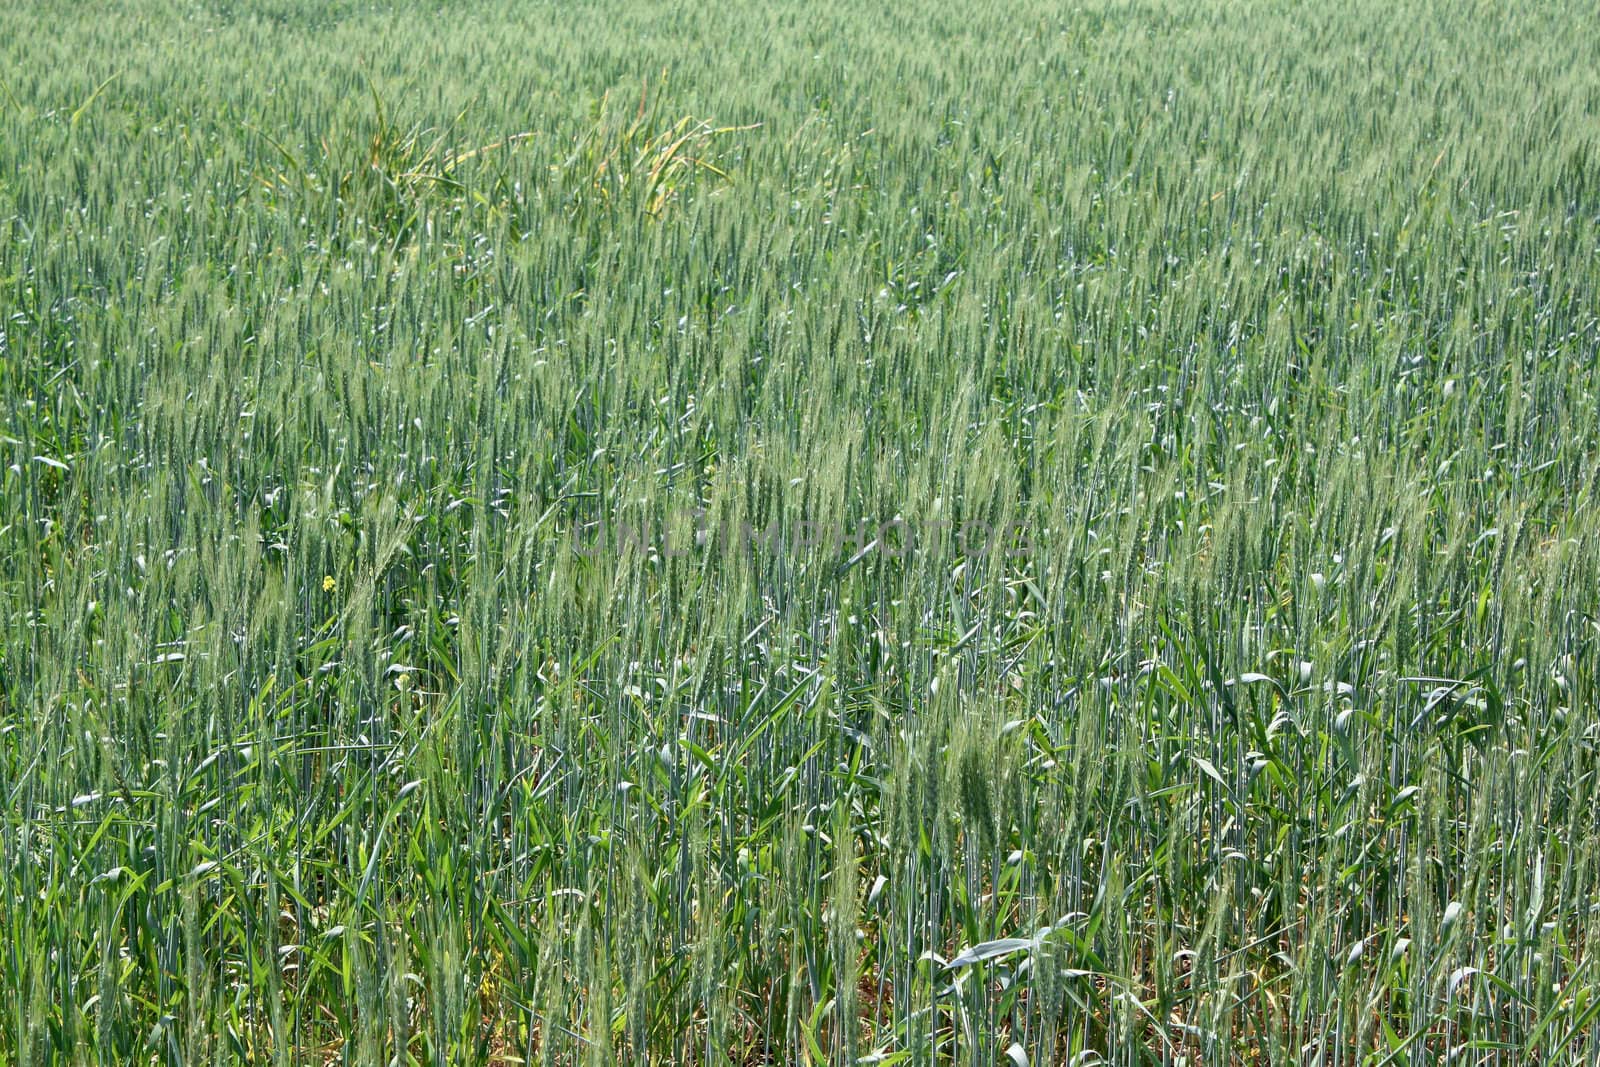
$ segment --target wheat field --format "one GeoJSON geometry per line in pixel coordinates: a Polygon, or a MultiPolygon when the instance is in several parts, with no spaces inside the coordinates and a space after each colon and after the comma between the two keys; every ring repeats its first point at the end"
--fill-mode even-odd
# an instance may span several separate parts
{"type": "Polygon", "coordinates": [[[0,1064],[391,1064],[1362,1065],[1595,1063],[1600,1057],[1600,716],[1600,63],[1600,11],[1579,2],[1169,0],[685,3],[672,0],[19,0],[0,19],[0,1064]]]}

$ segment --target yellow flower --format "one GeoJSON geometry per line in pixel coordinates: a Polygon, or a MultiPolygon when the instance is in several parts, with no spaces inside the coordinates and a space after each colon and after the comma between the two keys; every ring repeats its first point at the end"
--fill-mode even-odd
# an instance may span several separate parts
{"type": "Polygon", "coordinates": [[[322,583],[322,588],[324,592],[331,592],[335,590],[337,584],[335,580],[332,576],[324,576],[322,583]]]}

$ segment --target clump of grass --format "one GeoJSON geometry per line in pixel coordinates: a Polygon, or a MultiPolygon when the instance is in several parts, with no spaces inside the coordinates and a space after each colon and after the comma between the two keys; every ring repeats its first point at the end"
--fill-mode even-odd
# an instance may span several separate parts
{"type": "Polygon", "coordinates": [[[664,70],[653,87],[646,81],[634,106],[616,104],[609,90],[594,105],[587,128],[577,136],[571,152],[555,167],[568,209],[580,213],[592,210],[626,210],[658,218],[700,179],[711,178],[722,184],[733,180],[719,163],[724,141],[732,135],[758,129],[760,124],[723,126],[686,114],[674,117],[665,102],[668,77],[664,70]]]}
{"type": "Polygon", "coordinates": [[[333,205],[336,215],[363,233],[376,233],[395,243],[431,226],[436,219],[469,209],[468,189],[459,171],[464,165],[531,140],[533,131],[521,132],[463,150],[447,148],[452,132],[466,116],[464,110],[442,129],[396,122],[370,77],[366,84],[372,105],[365,132],[324,136],[318,140],[319,155],[303,159],[266,134],[261,134],[276,152],[279,165],[256,175],[261,186],[272,196],[301,194],[333,205]]]}

